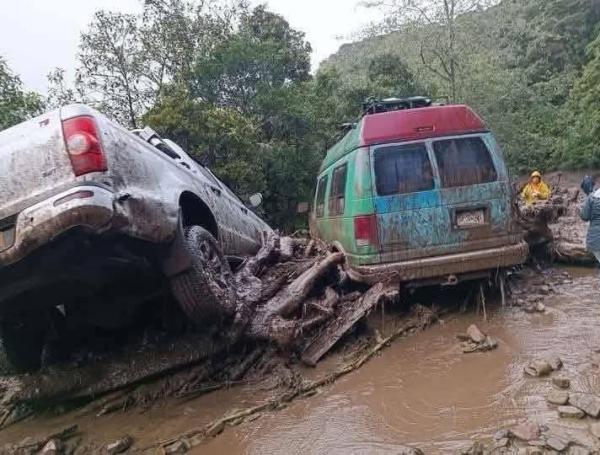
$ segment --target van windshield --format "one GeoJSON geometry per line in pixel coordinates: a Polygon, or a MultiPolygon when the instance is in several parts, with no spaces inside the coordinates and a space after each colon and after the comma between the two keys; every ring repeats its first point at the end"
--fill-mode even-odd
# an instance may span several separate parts
{"type": "Polygon", "coordinates": [[[376,180],[377,193],[381,196],[396,194],[403,194],[430,190],[434,188],[433,174],[426,147],[424,143],[418,143],[383,147],[376,149],[374,153],[374,165],[376,180]]]}
{"type": "Polygon", "coordinates": [[[436,159],[439,169],[442,186],[446,188],[479,184],[492,182],[497,180],[497,173],[493,163],[488,149],[483,140],[479,137],[469,137],[438,141],[433,144],[436,159]]]}

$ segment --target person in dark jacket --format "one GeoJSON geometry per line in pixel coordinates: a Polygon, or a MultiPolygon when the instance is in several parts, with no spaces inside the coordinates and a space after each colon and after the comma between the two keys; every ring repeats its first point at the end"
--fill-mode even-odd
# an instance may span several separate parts
{"type": "Polygon", "coordinates": [[[587,236],[587,249],[595,255],[600,263],[600,189],[594,191],[594,181],[592,177],[586,175],[582,182],[581,187],[588,196],[581,210],[581,219],[590,223],[587,236]]]}

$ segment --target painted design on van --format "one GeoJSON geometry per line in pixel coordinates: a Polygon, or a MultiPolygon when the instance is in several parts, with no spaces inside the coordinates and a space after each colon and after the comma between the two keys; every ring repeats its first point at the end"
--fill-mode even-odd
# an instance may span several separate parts
{"type": "Polygon", "coordinates": [[[511,205],[512,192],[505,163],[499,146],[480,118],[467,106],[436,106],[365,115],[328,153],[322,165],[319,180],[326,178],[325,204],[316,204],[311,225],[313,233],[346,253],[348,269],[357,277],[374,274],[375,269],[392,269],[399,280],[431,277],[446,274],[503,267],[524,262],[527,252],[520,233],[514,229],[511,205]],[[339,178],[334,194],[331,187],[335,172],[339,174],[342,165],[345,173],[345,194],[340,194],[339,178]],[[339,207],[343,199],[343,211],[339,207]]]}

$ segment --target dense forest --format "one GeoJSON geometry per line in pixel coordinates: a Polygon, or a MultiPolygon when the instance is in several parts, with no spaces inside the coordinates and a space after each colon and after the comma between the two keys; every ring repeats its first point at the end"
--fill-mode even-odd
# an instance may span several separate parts
{"type": "Polygon", "coordinates": [[[264,214],[274,226],[291,229],[305,222],[304,216],[295,214],[298,202],[310,200],[319,161],[340,135],[340,124],[358,118],[365,98],[421,94],[474,106],[502,142],[512,170],[600,167],[600,0],[410,0],[364,1],[364,8],[380,8],[385,20],[357,33],[357,42],[343,46],[313,73],[310,66],[311,47],[302,32],[293,29],[285,19],[262,6],[251,9],[245,1],[146,0],[139,16],[100,10],[81,36],[75,80],[66,80],[65,71],[58,68],[48,75],[48,96],[28,92],[0,55],[0,130],[50,108],[71,102],[86,102],[128,127],[150,126],[181,144],[192,156],[207,165],[243,197],[260,190],[265,196],[264,214]]]}

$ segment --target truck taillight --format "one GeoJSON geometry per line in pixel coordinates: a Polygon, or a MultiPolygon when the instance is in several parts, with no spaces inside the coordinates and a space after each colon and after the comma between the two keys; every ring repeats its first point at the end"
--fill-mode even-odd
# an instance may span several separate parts
{"type": "Polygon", "coordinates": [[[378,238],[377,219],[376,215],[368,215],[366,216],[359,216],[354,218],[354,233],[357,246],[378,246],[378,238]]]}
{"type": "Polygon", "coordinates": [[[95,120],[89,116],[81,116],[66,120],[62,122],[63,133],[67,150],[69,154],[73,170],[76,176],[79,176],[93,172],[103,172],[107,170],[107,162],[99,138],[95,120]]]}

